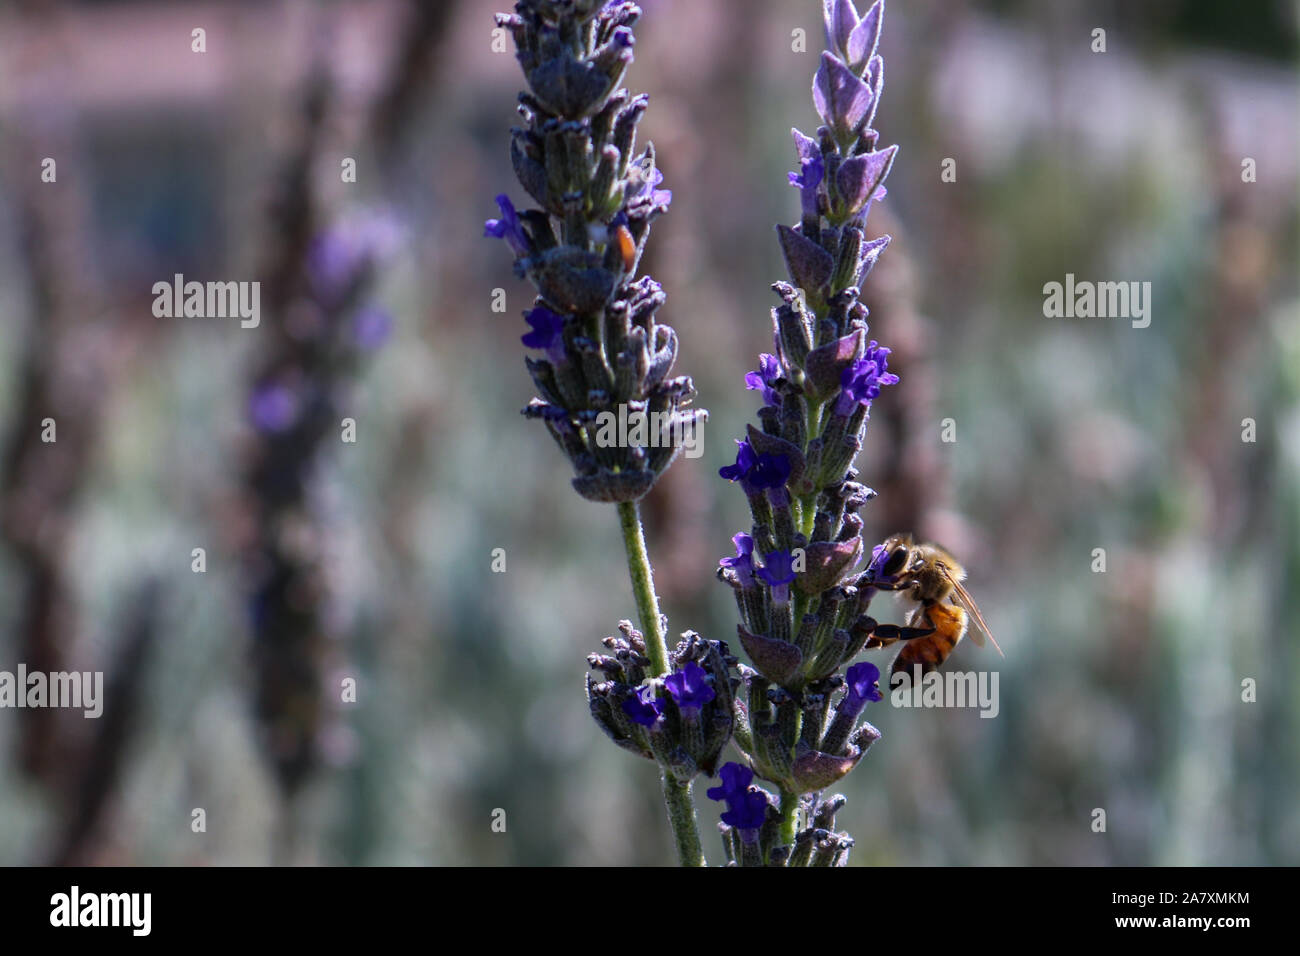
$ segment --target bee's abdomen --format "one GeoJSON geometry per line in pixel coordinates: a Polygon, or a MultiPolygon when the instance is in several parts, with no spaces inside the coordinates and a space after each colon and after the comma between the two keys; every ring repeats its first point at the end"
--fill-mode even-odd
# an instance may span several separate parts
{"type": "Polygon", "coordinates": [[[967,616],[964,610],[954,605],[930,603],[918,608],[909,623],[911,627],[935,627],[935,633],[906,642],[892,664],[891,675],[900,671],[912,674],[919,664],[922,673],[929,673],[942,665],[964,635],[967,625],[967,616]]]}

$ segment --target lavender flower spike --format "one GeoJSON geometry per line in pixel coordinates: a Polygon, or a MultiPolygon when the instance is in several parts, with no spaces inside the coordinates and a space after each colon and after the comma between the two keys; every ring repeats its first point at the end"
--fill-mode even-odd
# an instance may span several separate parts
{"type": "Polygon", "coordinates": [[[516,271],[536,287],[537,299],[524,345],[545,351],[545,358],[529,358],[526,365],[543,400],[524,409],[525,416],[543,421],[574,468],[573,486],[583,497],[599,502],[630,502],[642,498],[708,416],[689,406],[695,390],[689,377],[671,377],[678,341],[673,329],[654,320],[665,296],[650,277],[635,277],[653,220],[666,211],[672,198],[651,145],[636,153],[636,130],[649,102],[619,87],[634,54],[632,29],[641,12],[633,3],[602,4],[592,0],[519,0],[513,14],[498,14],[497,25],[513,33],[519,62],[530,89],[520,99],[521,125],[512,130],[511,156],[518,180],[537,208],[517,210],[507,194],[496,196],[501,217],[487,220],[484,235],[504,239],[514,254],[516,271]],[[622,413],[658,416],[670,426],[639,442],[613,447],[600,437],[599,418],[622,413]]]}
{"type": "Polygon", "coordinates": [[[882,200],[898,147],[876,148],[879,136],[871,127],[883,88],[883,65],[878,49],[884,2],[859,15],[851,0],[824,0],[827,43],[812,84],[813,104],[823,122],[815,136],[793,131],[799,169],[788,178],[800,191],[798,224],[776,227],[790,279],[773,285],[782,303],[773,311],[775,354],[761,356],[758,370],[746,376],[746,387],[763,391],[764,405],[722,477],[741,484],[751,509],[752,532],[736,536],[737,556],[721,559],[718,576],[734,590],[739,612],[739,637],[755,668],[744,672],[748,704],[737,721],[736,742],[753,773],[780,788],[779,821],[762,823],[759,799],[750,808],[735,781],[726,783],[731,857],[739,863],[843,864],[853,841],[845,834],[831,833],[814,844],[810,833],[831,831],[837,801],[826,801],[811,818],[800,798],[831,786],[853,769],[880,732],[858,720],[868,700],[879,700],[877,666],[851,662],[866,647],[877,625],[867,613],[875,588],[862,584],[863,522],[857,512],[875,493],[858,483],[854,463],[863,441],[872,403],[900,378],[888,369],[889,349],[867,339],[866,308],[858,301],[859,287],[890,240],[865,241],[865,224],[871,203],[882,200]]]}
{"type": "Polygon", "coordinates": [[[673,201],[651,144],[637,151],[636,132],[649,100],[620,87],[636,45],[631,29],[642,13],[635,3],[598,0],[516,0],[513,13],[497,15],[496,24],[511,33],[528,90],[519,96],[520,125],[512,130],[511,155],[514,171],[532,207],[517,209],[506,193],[496,197],[501,217],[485,221],[485,235],[503,239],[514,254],[514,271],[537,291],[520,344],[535,352],[524,360],[538,393],[523,414],[544,424],[574,469],[573,488],[586,499],[616,504],[641,631],[625,620],[605,644],[612,653],[590,655],[587,663],[605,679],[587,678],[587,698],[593,718],[616,744],[659,765],[668,815],[682,865],[704,864],[691,793],[693,777],[712,774],[732,735],[736,662],[721,641],[707,641],[690,631],[669,651],[637,504],[686,445],[691,448],[708,413],[691,408],[692,380],[671,375],[677,352],[677,333],[654,318],[666,298],[658,282],[636,274],[653,222],[673,201]]]}

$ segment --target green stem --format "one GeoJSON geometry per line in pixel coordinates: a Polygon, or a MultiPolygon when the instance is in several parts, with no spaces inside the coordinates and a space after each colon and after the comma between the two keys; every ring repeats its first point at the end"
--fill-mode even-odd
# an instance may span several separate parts
{"type": "Polygon", "coordinates": [[[782,844],[793,846],[796,837],[797,821],[797,811],[800,795],[783,789],[780,793],[780,840],[782,844]]]}
{"type": "Polygon", "coordinates": [[[621,502],[617,505],[627,557],[628,567],[648,656],[655,676],[664,676],[668,671],[667,654],[658,602],[653,581],[653,573],[646,548],[637,501],[621,502]]]}
{"type": "Polygon", "coordinates": [[[663,779],[663,787],[670,822],[676,842],[679,864],[684,867],[702,867],[706,865],[699,836],[690,782],[683,783],[675,780],[665,772],[663,779]]]}
{"type": "MultiPolygon", "coordinates": [[[[619,502],[618,509],[628,563],[628,567],[647,653],[654,676],[661,677],[668,673],[668,658],[658,601],[653,582],[653,573],[646,546],[637,502],[619,502]]],[[[679,863],[683,866],[705,866],[691,792],[691,782],[679,782],[665,770],[661,779],[669,818],[677,848],[679,863]]]]}

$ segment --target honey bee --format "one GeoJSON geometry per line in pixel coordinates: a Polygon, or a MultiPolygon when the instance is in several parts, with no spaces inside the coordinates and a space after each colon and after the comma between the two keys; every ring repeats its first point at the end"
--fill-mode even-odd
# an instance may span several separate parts
{"type": "Polygon", "coordinates": [[[974,616],[976,627],[970,635],[978,646],[984,646],[986,634],[1001,656],[1001,650],[986,624],[978,607],[961,583],[966,575],[965,569],[947,552],[933,544],[914,544],[910,534],[894,534],[877,551],[862,583],[881,589],[902,592],[917,605],[910,615],[906,626],[878,625],[866,647],[885,647],[899,641],[906,642],[891,666],[891,675],[901,671],[912,674],[914,666],[919,665],[923,674],[939,668],[967,632],[970,616],[974,616]]]}

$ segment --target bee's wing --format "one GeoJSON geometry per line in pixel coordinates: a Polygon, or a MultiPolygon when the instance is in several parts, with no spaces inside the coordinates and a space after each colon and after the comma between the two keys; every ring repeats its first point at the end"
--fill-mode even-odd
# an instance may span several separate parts
{"type": "Polygon", "coordinates": [[[954,589],[953,602],[967,611],[973,616],[978,626],[968,630],[969,635],[977,646],[985,646],[984,635],[986,635],[1000,655],[1004,655],[983,618],[977,605],[961,583],[952,573],[950,569],[945,565],[943,569],[945,576],[954,589]]]}

